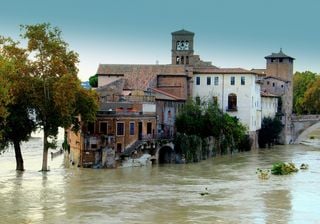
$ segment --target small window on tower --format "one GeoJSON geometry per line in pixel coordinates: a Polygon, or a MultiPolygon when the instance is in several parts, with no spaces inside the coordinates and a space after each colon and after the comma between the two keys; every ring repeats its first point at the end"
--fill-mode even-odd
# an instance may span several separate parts
{"type": "Polygon", "coordinates": [[[178,56],[176,56],[176,64],[180,64],[180,57],[178,56]]]}
{"type": "Polygon", "coordinates": [[[184,56],[181,56],[181,64],[184,64],[184,56]]]}
{"type": "Polygon", "coordinates": [[[189,58],[190,57],[186,56],[186,64],[189,64],[189,58]]]}

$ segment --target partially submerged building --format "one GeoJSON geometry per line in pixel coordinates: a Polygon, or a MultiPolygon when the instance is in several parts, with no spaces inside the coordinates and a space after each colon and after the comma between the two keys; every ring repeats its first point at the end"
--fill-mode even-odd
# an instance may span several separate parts
{"type": "Polygon", "coordinates": [[[279,110],[278,102],[281,97],[282,101],[283,122],[286,126],[283,137],[283,142],[288,143],[290,136],[290,120],[292,104],[292,86],[293,58],[286,55],[281,50],[266,57],[267,63],[266,69],[220,68],[200,59],[199,55],[194,55],[194,33],[184,30],[172,32],[171,64],[166,65],[122,64],[100,64],[97,71],[98,79],[98,88],[96,89],[100,96],[100,107],[97,113],[97,121],[92,124],[83,124],[83,130],[79,135],[69,134],[68,138],[71,148],[71,159],[83,166],[97,164],[109,167],[115,167],[122,158],[131,156],[135,157],[146,148],[150,149],[155,148],[155,140],[161,138],[172,138],[175,132],[174,122],[176,116],[188,98],[217,103],[222,111],[238,118],[248,129],[249,134],[256,144],[257,140],[257,133],[261,127],[261,121],[264,116],[274,116],[279,110]]]}

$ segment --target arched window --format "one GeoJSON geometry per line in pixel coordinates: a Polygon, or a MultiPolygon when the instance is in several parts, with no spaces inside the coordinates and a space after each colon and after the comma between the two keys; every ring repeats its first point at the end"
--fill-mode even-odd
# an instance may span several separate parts
{"type": "Polygon", "coordinates": [[[228,95],[228,106],[227,110],[230,111],[237,111],[237,95],[233,93],[232,93],[228,95]]]}

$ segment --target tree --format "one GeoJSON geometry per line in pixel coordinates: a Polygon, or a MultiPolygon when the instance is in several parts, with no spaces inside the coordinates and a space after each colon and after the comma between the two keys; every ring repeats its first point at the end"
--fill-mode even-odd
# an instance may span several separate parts
{"type": "Polygon", "coordinates": [[[177,132],[184,133],[188,135],[200,135],[201,125],[201,119],[202,113],[201,106],[194,102],[193,100],[189,99],[184,106],[183,109],[176,118],[175,123],[176,129],[177,127],[177,132]]]}
{"type": "Polygon", "coordinates": [[[279,119],[279,118],[276,117],[272,119],[271,117],[264,117],[262,121],[261,130],[260,128],[258,139],[258,143],[260,148],[265,148],[267,144],[269,148],[274,144],[277,143],[278,139],[283,127],[283,125],[279,119]]]}
{"type": "Polygon", "coordinates": [[[307,108],[305,108],[304,101],[304,95],[307,90],[312,83],[316,80],[316,74],[312,72],[308,71],[304,71],[306,72],[296,72],[293,77],[293,111],[299,114],[302,114],[307,112],[307,108]]]}
{"type": "MultiPolygon", "coordinates": [[[[10,63],[6,60],[4,59],[2,55],[0,55],[0,140],[1,142],[3,138],[4,126],[5,128],[6,119],[8,115],[7,105],[10,103],[12,99],[9,93],[11,83],[6,75],[11,68],[10,63]]],[[[0,149],[2,148],[4,147],[0,147],[0,149]]]]}
{"type": "Polygon", "coordinates": [[[50,142],[49,138],[54,138],[58,132],[58,127],[63,127],[67,128],[73,124],[78,125],[79,123],[78,119],[75,119],[79,112],[85,114],[85,116],[92,118],[97,110],[97,99],[90,93],[85,92],[80,85],[80,81],[77,77],[78,70],[76,66],[78,62],[78,54],[68,49],[68,45],[61,37],[61,32],[57,27],[53,28],[48,24],[39,24],[35,25],[28,25],[22,26],[23,33],[22,37],[27,40],[28,44],[27,48],[29,55],[33,55],[33,59],[30,64],[33,78],[32,87],[32,103],[36,113],[36,119],[37,123],[43,130],[43,150],[42,171],[47,171],[47,163],[48,149],[53,146],[54,142],[50,142]],[[92,108],[84,107],[83,101],[90,101],[92,108]],[[93,116],[88,116],[89,113],[93,116]]]}
{"type": "Polygon", "coordinates": [[[92,76],[89,78],[89,83],[91,87],[98,87],[98,75],[97,74],[92,76]]]}
{"type": "Polygon", "coordinates": [[[28,62],[26,51],[23,49],[18,47],[18,43],[8,38],[1,38],[0,50],[1,52],[2,61],[6,61],[11,64],[10,69],[6,69],[5,75],[10,81],[11,85],[8,94],[12,99],[10,103],[6,105],[6,108],[9,113],[6,119],[6,122],[2,129],[3,131],[3,137],[1,141],[1,148],[6,147],[10,142],[14,146],[16,162],[16,170],[24,171],[24,164],[20,145],[22,141],[27,141],[35,127],[35,123],[29,116],[31,108],[30,107],[30,80],[28,62]]]}
{"type": "Polygon", "coordinates": [[[319,114],[320,112],[320,78],[318,75],[315,80],[315,81],[310,84],[309,85],[307,90],[305,91],[304,96],[302,103],[302,104],[307,112],[307,113],[312,114],[319,114]]]}

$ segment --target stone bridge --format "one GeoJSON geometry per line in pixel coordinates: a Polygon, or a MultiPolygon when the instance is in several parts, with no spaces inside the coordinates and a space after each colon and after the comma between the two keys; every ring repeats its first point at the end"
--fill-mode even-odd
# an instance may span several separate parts
{"type": "Polygon", "coordinates": [[[298,144],[305,139],[306,139],[308,134],[313,131],[317,129],[320,129],[320,115],[293,115],[292,118],[292,122],[293,142],[297,144],[298,144]]]}

